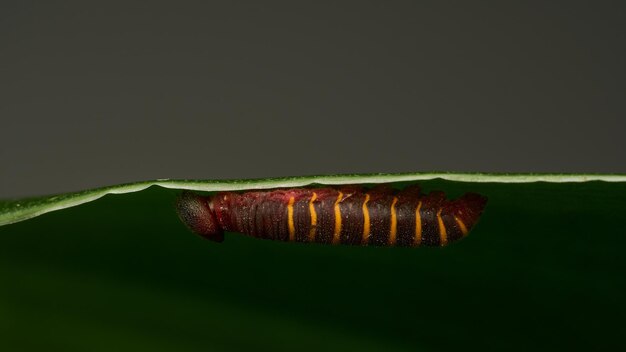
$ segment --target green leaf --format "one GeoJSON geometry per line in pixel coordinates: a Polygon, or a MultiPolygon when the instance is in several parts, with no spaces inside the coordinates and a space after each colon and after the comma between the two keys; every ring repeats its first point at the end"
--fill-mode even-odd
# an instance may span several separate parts
{"type": "Polygon", "coordinates": [[[425,174],[332,176],[230,181],[158,181],[116,186],[51,197],[2,202],[0,215],[0,261],[0,350],[113,350],[120,351],[281,350],[318,351],[355,349],[360,351],[461,350],[476,348],[495,350],[604,350],[623,345],[626,289],[626,255],[626,177],[622,175],[540,175],[444,174],[425,174]],[[382,248],[311,245],[259,240],[228,233],[223,244],[212,243],[190,233],[178,219],[172,203],[181,188],[208,191],[298,186],[307,184],[376,183],[392,181],[400,187],[417,181],[427,191],[441,189],[453,198],[469,190],[490,198],[482,218],[467,238],[444,248],[382,248]]]}
{"type": "Polygon", "coordinates": [[[451,181],[481,183],[487,182],[506,183],[553,182],[554,183],[599,181],[612,182],[626,182],[626,175],[596,174],[497,174],[475,173],[407,173],[405,174],[371,174],[315,176],[256,179],[226,180],[173,180],[163,179],[111,186],[79,192],[21,200],[7,201],[0,201],[0,226],[28,219],[51,211],[63,209],[96,200],[108,194],[121,194],[141,191],[151,186],[160,186],[165,188],[193,190],[198,191],[233,191],[285,187],[300,187],[314,184],[327,185],[367,183],[390,183],[407,182],[439,179],[451,181]]]}

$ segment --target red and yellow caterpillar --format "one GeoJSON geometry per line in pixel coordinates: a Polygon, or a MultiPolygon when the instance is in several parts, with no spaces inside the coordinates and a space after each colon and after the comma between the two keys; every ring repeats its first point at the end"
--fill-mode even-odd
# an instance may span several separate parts
{"type": "Polygon", "coordinates": [[[335,244],[387,246],[443,246],[466,236],[477,221],[487,201],[486,197],[473,193],[467,193],[458,199],[449,201],[442,192],[432,192],[426,195],[420,193],[418,186],[412,186],[396,193],[389,187],[384,185],[367,190],[357,186],[345,186],[338,188],[299,188],[239,193],[223,192],[210,196],[203,196],[185,191],[179,198],[176,206],[180,219],[194,232],[212,241],[223,242],[225,231],[243,233],[254,237],[275,240],[335,244]]]}

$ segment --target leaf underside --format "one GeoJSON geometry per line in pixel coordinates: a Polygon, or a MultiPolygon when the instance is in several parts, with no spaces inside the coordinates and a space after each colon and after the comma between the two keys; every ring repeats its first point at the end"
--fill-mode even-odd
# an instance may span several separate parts
{"type": "Polygon", "coordinates": [[[331,176],[231,181],[180,181],[162,180],[109,187],[49,197],[1,202],[0,262],[0,331],[6,332],[0,340],[0,350],[84,350],[149,351],[264,350],[333,351],[352,349],[363,351],[453,351],[479,349],[516,351],[543,350],[618,350],[623,346],[626,287],[626,255],[626,178],[622,175],[515,175],[430,173],[424,174],[331,176]],[[221,245],[192,235],[177,218],[173,203],[180,189],[211,191],[303,186],[310,184],[378,183],[391,182],[399,188],[416,181],[424,191],[443,190],[452,199],[470,190],[490,198],[483,215],[467,238],[443,248],[378,248],[354,246],[332,246],[265,241],[229,233],[221,245]]]}

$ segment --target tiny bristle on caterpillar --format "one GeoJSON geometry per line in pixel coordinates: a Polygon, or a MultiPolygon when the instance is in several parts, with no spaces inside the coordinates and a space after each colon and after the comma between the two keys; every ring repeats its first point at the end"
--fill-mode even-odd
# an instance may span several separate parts
{"type": "Polygon", "coordinates": [[[423,195],[415,184],[397,192],[385,184],[370,189],[365,189],[359,186],[278,189],[274,190],[243,192],[223,192],[205,196],[186,191],[179,196],[176,206],[179,217],[189,229],[201,236],[217,242],[223,241],[225,232],[237,232],[258,238],[287,241],[339,244],[412,247],[417,246],[443,246],[465,237],[478,220],[487,202],[487,197],[474,193],[467,193],[455,200],[447,200],[443,192],[436,191],[423,195]]]}

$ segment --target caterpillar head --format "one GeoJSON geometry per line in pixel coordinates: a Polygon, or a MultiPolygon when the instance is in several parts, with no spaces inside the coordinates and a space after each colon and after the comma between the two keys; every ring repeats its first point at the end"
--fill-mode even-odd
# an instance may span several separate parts
{"type": "Polygon", "coordinates": [[[215,214],[211,208],[210,201],[210,197],[205,197],[185,190],[178,198],[176,202],[176,209],[179,217],[184,224],[193,232],[207,239],[221,243],[224,239],[223,231],[219,225],[215,214]]]}

